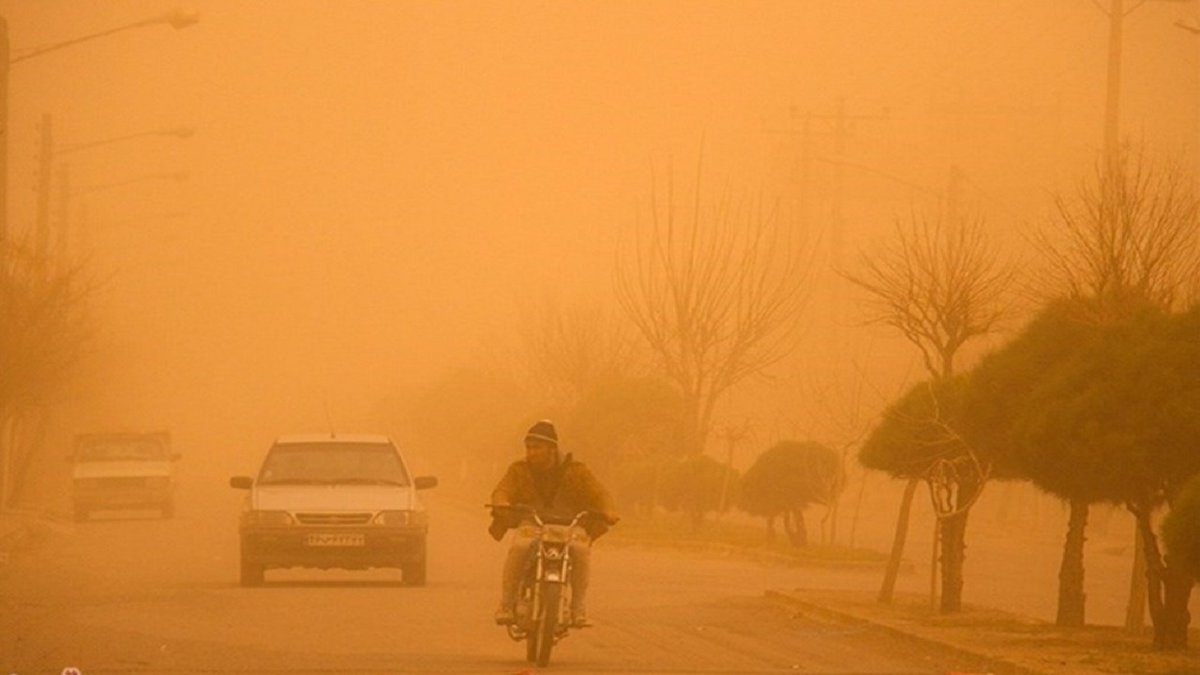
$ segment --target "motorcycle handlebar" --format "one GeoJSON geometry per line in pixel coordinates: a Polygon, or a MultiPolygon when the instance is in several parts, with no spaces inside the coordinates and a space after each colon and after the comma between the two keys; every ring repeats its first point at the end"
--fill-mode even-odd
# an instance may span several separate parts
{"type": "Polygon", "coordinates": [[[572,517],[556,515],[540,511],[536,508],[528,505],[496,504],[485,504],[483,508],[488,508],[494,511],[515,511],[532,517],[539,525],[548,524],[575,525],[586,520],[596,520],[610,524],[614,524],[618,519],[603,513],[590,510],[584,510],[577,513],[572,517]]]}

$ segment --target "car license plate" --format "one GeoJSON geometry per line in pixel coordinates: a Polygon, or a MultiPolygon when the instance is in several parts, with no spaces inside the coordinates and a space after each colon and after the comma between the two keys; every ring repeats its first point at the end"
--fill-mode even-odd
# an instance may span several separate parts
{"type": "Polygon", "coordinates": [[[341,533],[314,533],[305,536],[304,542],[306,546],[321,546],[346,547],[365,546],[365,534],[341,533]]]}

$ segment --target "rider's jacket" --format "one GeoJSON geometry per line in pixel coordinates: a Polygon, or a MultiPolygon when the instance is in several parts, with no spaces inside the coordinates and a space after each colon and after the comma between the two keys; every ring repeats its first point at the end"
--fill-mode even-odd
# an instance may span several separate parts
{"type": "MultiPolygon", "coordinates": [[[[527,460],[519,460],[512,463],[493,491],[491,503],[533,506],[540,510],[569,515],[585,510],[590,510],[609,515],[615,515],[615,509],[610,495],[590,470],[582,463],[573,460],[568,453],[556,466],[546,471],[536,471],[527,460]]],[[[599,523],[588,526],[588,533],[593,539],[607,529],[599,523]]],[[[516,522],[501,522],[504,529],[516,526],[516,522]]]]}

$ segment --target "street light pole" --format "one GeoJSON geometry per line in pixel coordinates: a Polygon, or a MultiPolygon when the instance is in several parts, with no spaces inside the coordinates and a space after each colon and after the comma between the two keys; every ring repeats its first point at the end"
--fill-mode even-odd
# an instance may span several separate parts
{"type": "Polygon", "coordinates": [[[132,139],[153,136],[171,136],[181,139],[187,139],[194,135],[196,131],[195,126],[182,126],[180,127],[159,129],[128,134],[116,137],[83,143],[70,144],[55,148],[54,153],[58,155],[73,153],[79,151],[132,139]]]}
{"type": "Polygon", "coordinates": [[[1119,114],[1122,52],[1124,9],[1122,0],[1111,0],[1109,12],[1110,24],[1109,29],[1108,62],[1106,84],[1106,98],[1103,154],[1106,170],[1111,173],[1117,163],[1119,142],[1119,114]]]}
{"type": "MultiPolygon", "coordinates": [[[[0,254],[4,254],[4,247],[7,241],[7,183],[8,109],[8,81],[10,49],[8,35],[8,25],[5,17],[0,16],[0,254]]],[[[0,496],[4,493],[0,486],[0,496]]]]}
{"type": "Polygon", "coordinates": [[[165,14],[134,22],[84,36],[48,45],[23,50],[21,54],[8,60],[10,64],[19,62],[49,52],[54,51],[116,33],[137,28],[163,24],[171,25],[174,29],[180,29],[190,26],[199,20],[198,12],[176,9],[165,14]]]}
{"type": "Polygon", "coordinates": [[[16,56],[12,57],[8,34],[8,24],[5,17],[0,16],[0,252],[8,241],[7,223],[8,151],[9,124],[8,115],[8,91],[10,65],[50,52],[58,50],[119,32],[154,25],[169,25],[176,30],[188,27],[199,21],[199,13],[189,10],[175,9],[166,13],[99,32],[52,44],[23,50],[16,56]]]}
{"type": "MultiPolygon", "coordinates": [[[[95,141],[58,146],[54,146],[52,132],[52,116],[45,114],[42,121],[37,190],[37,215],[35,223],[35,258],[42,264],[48,265],[49,246],[51,238],[50,218],[52,179],[52,167],[54,159],[63,155],[139,138],[155,136],[170,136],[183,140],[190,138],[197,132],[195,126],[184,126],[131,133],[95,141]]],[[[58,251],[65,250],[68,222],[66,204],[69,200],[69,192],[64,192],[61,197],[59,226],[55,237],[59,244],[58,251]]],[[[65,182],[67,178],[65,164],[60,164],[60,181],[65,182]]],[[[156,177],[164,177],[178,174],[155,174],[156,177]]]]}

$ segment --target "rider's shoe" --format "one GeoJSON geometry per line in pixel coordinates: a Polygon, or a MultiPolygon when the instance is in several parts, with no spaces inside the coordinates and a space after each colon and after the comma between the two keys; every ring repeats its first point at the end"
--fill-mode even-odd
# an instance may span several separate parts
{"type": "Polygon", "coordinates": [[[495,611],[495,623],[498,625],[512,625],[515,621],[514,610],[511,606],[502,605],[495,611]]]}
{"type": "Polygon", "coordinates": [[[588,627],[592,625],[588,619],[586,609],[583,607],[577,607],[571,609],[571,626],[579,628],[588,627]]]}

